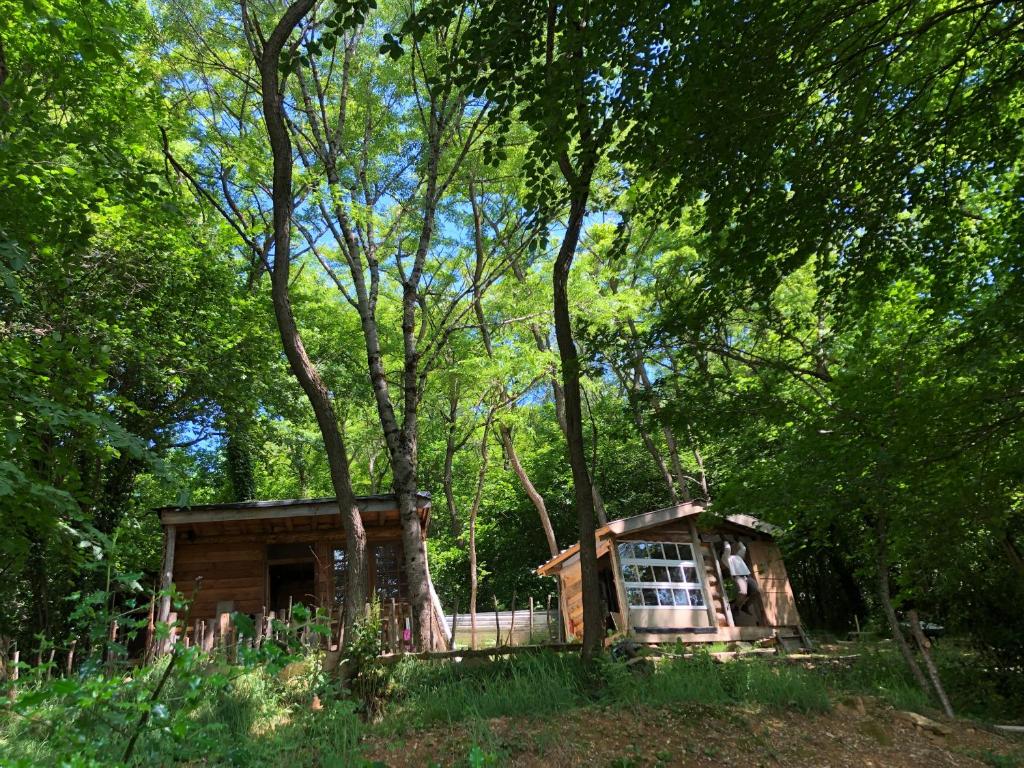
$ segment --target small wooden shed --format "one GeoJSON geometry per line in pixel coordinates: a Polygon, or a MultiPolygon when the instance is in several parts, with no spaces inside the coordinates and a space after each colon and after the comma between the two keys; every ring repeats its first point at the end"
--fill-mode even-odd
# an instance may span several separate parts
{"type": "MultiPolygon", "coordinates": [[[[689,502],[610,522],[596,532],[598,565],[607,631],[627,634],[643,644],[680,640],[688,642],[749,641],[775,636],[797,640],[801,635],[800,622],[785,566],[774,538],[777,529],[748,515],[733,515],[712,526],[697,528],[697,517],[706,507],[698,502],[689,502]],[[746,544],[746,562],[761,592],[740,610],[733,610],[721,561],[725,541],[746,544]]],[[[583,619],[578,542],[541,566],[537,572],[560,580],[564,629],[567,636],[581,636],[583,619]]]]}
{"type": "MultiPolygon", "coordinates": [[[[336,613],[343,601],[346,572],[345,536],[336,498],[243,502],[157,509],[164,533],[163,587],[173,582],[188,597],[197,576],[203,579],[190,613],[195,619],[212,620],[226,613],[238,612],[254,616],[274,610],[281,617],[291,604],[301,603],[310,608],[324,607],[336,613]]],[[[397,499],[392,493],[356,497],[367,538],[367,594],[376,594],[384,610],[397,611],[396,620],[409,621],[408,588],[397,499]]],[[[431,502],[429,494],[419,493],[418,511],[425,537],[430,518],[431,502]]],[[[436,596],[434,636],[443,643],[448,631],[436,596]]],[[[171,607],[167,599],[161,606],[159,620],[166,621],[171,607]]]]}

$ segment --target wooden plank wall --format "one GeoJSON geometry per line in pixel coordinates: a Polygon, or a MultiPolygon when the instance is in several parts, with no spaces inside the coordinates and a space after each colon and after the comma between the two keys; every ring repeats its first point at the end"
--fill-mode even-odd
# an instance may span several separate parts
{"type": "Polygon", "coordinates": [[[209,540],[192,542],[180,535],[177,544],[174,566],[174,582],[180,592],[187,597],[191,596],[195,577],[202,576],[202,586],[192,607],[192,615],[203,618],[215,616],[218,601],[234,601],[234,610],[254,614],[262,611],[266,600],[265,589],[265,545],[253,542],[222,542],[209,540]]]}
{"type": "Polygon", "coordinates": [[[795,626],[799,624],[799,617],[791,587],[780,549],[774,541],[753,541],[749,548],[749,558],[753,567],[754,575],[761,589],[767,622],[773,626],[795,626]]]}

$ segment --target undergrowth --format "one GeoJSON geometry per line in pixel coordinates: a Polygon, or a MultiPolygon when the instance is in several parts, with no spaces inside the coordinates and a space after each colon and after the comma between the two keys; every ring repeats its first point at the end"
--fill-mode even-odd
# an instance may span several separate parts
{"type": "MultiPolygon", "coordinates": [[[[132,724],[169,661],[164,660],[132,675],[112,680],[97,670],[71,679],[37,680],[21,688],[15,702],[0,707],[0,766],[64,765],[73,768],[126,765],[367,766],[361,745],[368,734],[400,741],[406,732],[441,724],[478,723],[497,717],[553,717],[567,709],[596,706],[635,710],[697,703],[708,712],[740,705],[768,710],[828,711],[831,695],[866,694],[881,696],[900,709],[927,709],[929,702],[911,683],[894,653],[864,647],[855,663],[809,669],[760,658],[717,664],[707,652],[625,662],[602,658],[595,668],[586,671],[576,655],[544,652],[508,657],[491,662],[452,663],[404,659],[389,669],[373,661],[364,671],[372,685],[344,690],[321,675],[318,653],[284,665],[229,665],[222,659],[196,655],[177,660],[184,667],[171,677],[129,761],[123,761],[125,728],[132,724]]],[[[485,764],[501,745],[482,745],[488,748],[467,757],[467,764],[485,764]]]]}

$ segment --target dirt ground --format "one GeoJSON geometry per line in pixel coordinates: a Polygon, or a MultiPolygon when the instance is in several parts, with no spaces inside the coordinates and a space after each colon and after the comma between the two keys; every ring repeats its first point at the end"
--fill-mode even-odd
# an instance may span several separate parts
{"type": "Polygon", "coordinates": [[[836,768],[918,768],[936,766],[984,766],[1006,768],[1024,764],[1024,738],[996,733],[962,720],[943,724],[951,731],[946,736],[911,724],[888,705],[858,697],[840,704],[827,714],[802,714],[798,712],[765,712],[747,708],[714,709],[700,706],[659,709],[586,708],[568,711],[556,718],[504,718],[410,732],[401,737],[367,743],[367,758],[398,768],[413,766],[501,765],[506,766],[607,766],[611,768],[656,768],[664,766],[741,766],[753,768],[774,766],[836,768]],[[472,764],[468,758],[474,745],[480,747],[472,764]]]}

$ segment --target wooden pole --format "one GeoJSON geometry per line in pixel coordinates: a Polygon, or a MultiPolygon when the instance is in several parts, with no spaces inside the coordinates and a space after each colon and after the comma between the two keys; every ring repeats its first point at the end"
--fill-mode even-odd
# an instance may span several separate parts
{"type": "Polygon", "coordinates": [[[52,647],[50,651],[47,662],[46,675],[47,679],[50,679],[52,677],[52,673],[54,666],[54,660],[56,652],[56,647],[52,647]]]}
{"type": "Polygon", "coordinates": [[[266,608],[265,605],[257,615],[254,624],[255,632],[255,636],[253,639],[253,644],[255,648],[260,648],[262,645],[265,627],[266,615],[266,608]]]}
{"type": "Polygon", "coordinates": [[[215,636],[215,620],[211,619],[207,624],[205,622],[203,644],[203,650],[207,652],[212,652],[214,647],[215,636]]]}
{"type": "Polygon", "coordinates": [[[155,616],[156,596],[154,592],[150,597],[148,609],[147,622],[145,637],[144,661],[147,665],[151,661],[155,650],[154,646],[155,630],[155,616]]]}
{"type": "MultiPolygon", "coordinates": [[[[158,622],[167,623],[171,612],[171,600],[169,592],[173,581],[173,570],[175,553],[176,525],[167,525],[165,529],[163,564],[161,572],[160,587],[161,594],[158,622]]],[[[164,653],[167,649],[167,641],[162,641],[158,650],[158,654],[164,653]]]]}
{"type": "Polygon", "coordinates": [[[75,651],[77,640],[73,639],[70,644],[67,656],[65,670],[65,674],[68,678],[72,675],[75,651]]]}
{"type": "Polygon", "coordinates": [[[507,644],[511,646],[513,643],[513,636],[515,625],[516,594],[514,590],[511,605],[511,618],[507,644]]]}
{"type": "Polygon", "coordinates": [[[454,610],[452,618],[451,633],[449,641],[449,650],[454,650],[456,639],[455,641],[458,616],[458,601],[456,600],[454,604],[454,610]]]}
{"type": "Polygon", "coordinates": [[[534,600],[532,596],[529,599],[529,633],[528,644],[534,644],[534,600]]]}
{"type": "Polygon", "coordinates": [[[551,637],[550,625],[551,609],[551,597],[550,593],[547,597],[545,615],[545,629],[547,637],[550,641],[551,637]]]}
{"type": "Polygon", "coordinates": [[[495,594],[493,600],[495,617],[496,631],[495,646],[497,647],[501,645],[501,636],[500,619],[497,599],[495,594]]]}

